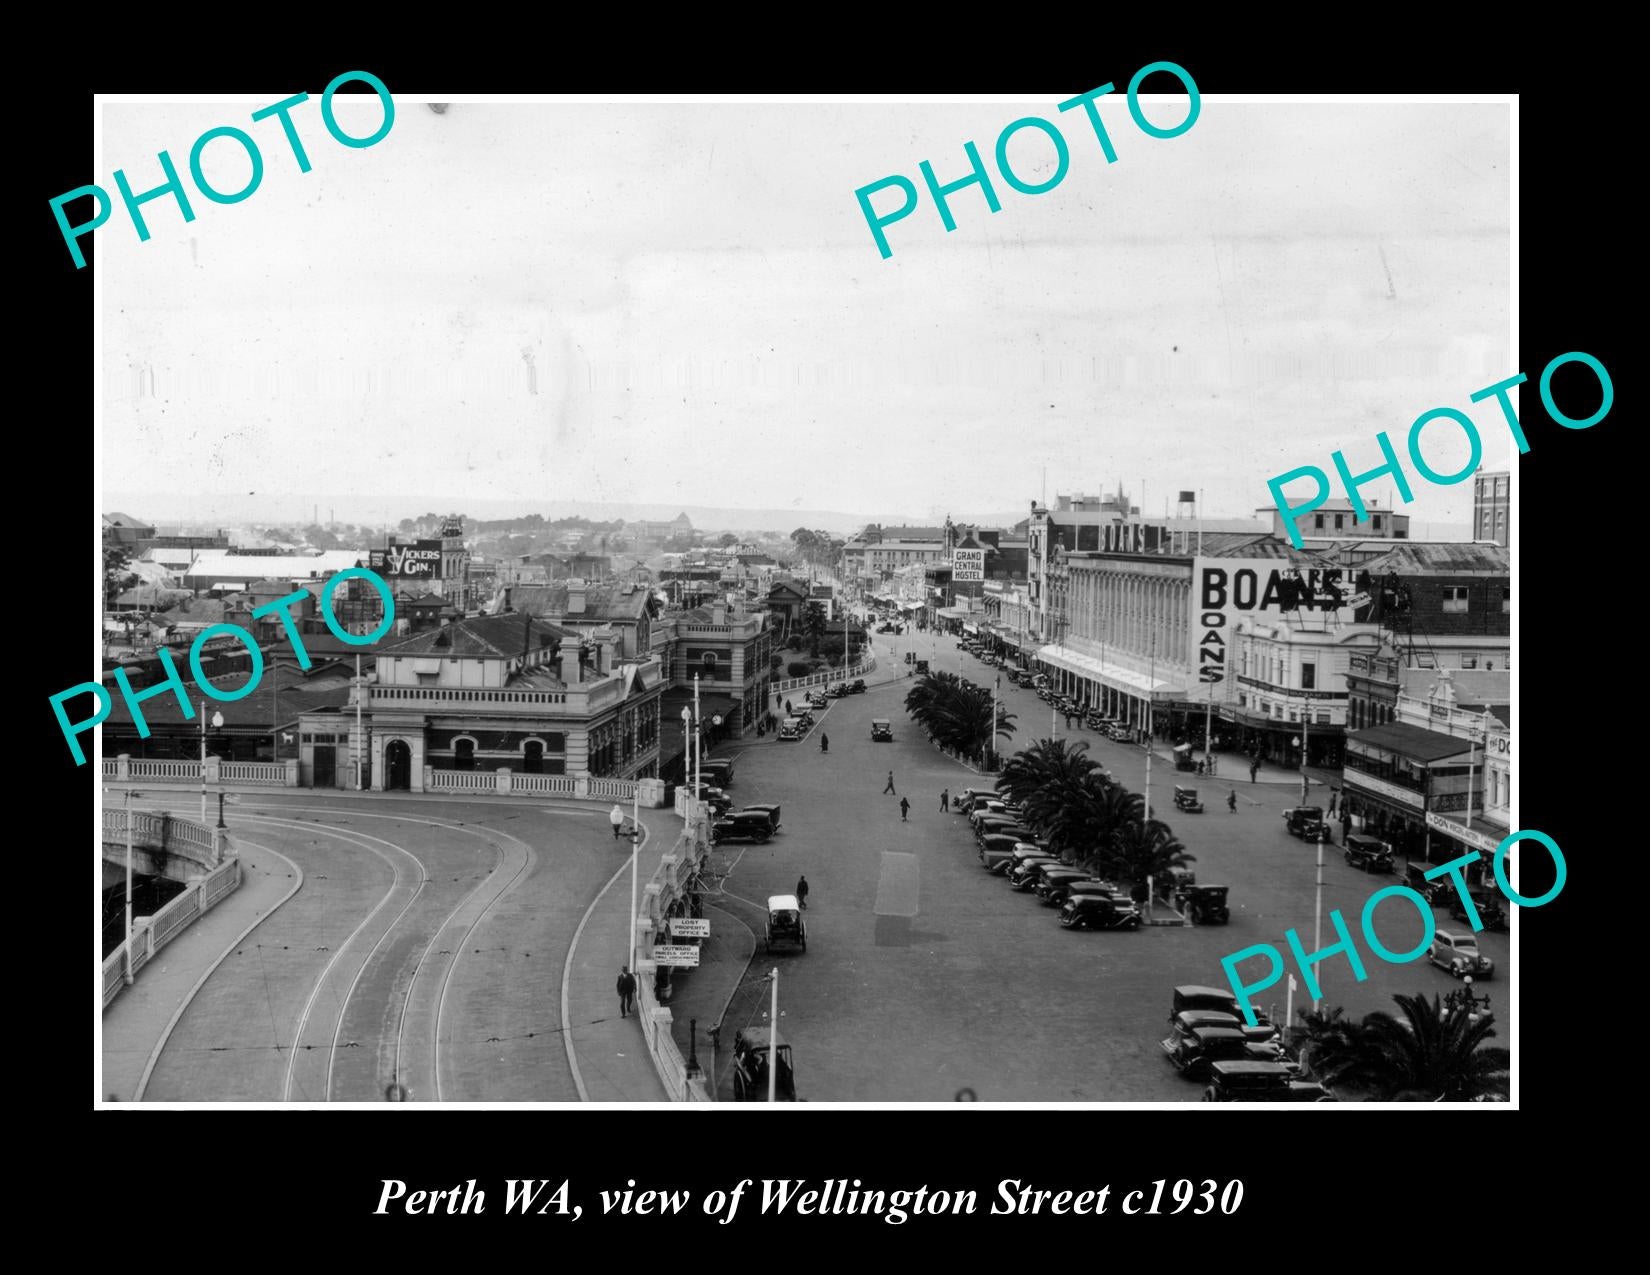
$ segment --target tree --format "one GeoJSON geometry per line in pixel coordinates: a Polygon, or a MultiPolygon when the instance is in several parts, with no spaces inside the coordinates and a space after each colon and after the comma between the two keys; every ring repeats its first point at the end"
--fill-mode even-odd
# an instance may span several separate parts
{"type": "Polygon", "coordinates": [[[128,547],[106,543],[103,547],[103,578],[105,607],[112,606],[117,596],[138,584],[140,577],[130,569],[131,553],[128,547]]]}
{"type": "Polygon", "coordinates": [[[1164,822],[1150,818],[1143,824],[1137,819],[1130,819],[1114,829],[1111,840],[1111,871],[1124,881],[1138,888],[1154,883],[1160,893],[1165,893],[1172,884],[1171,871],[1196,861],[1164,822]]]}
{"type": "Polygon", "coordinates": [[[719,538],[718,543],[720,547],[727,548],[735,546],[740,542],[738,536],[732,533],[725,533],[719,538]]]}
{"type": "Polygon", "coordinates": [[[1366,1016],[1357,1032],[1356,1058],[1343,1074],[1380,1101],[1466,1101],[1488,1096],[1506,1096],[1510,1089],[1510,1054],[1506,1049],[1484,1046],[1485,1041],[1495,1036],[1492,1014],[1475,1014],[1464,1004],[1443,1010],[1438,996],[1394,995],[1404,1018],[1382,1011],[1366,1016]]]}
{"type": "Polygon", "coordinates": [[[817,602],[808,602],[802,618],[802,630],[808,640],[810,656],[818,658],[820,642],[827,630],[827,620],[823,606],[817,602]]]}
{"type": "Polygon", "coordinates": [[[917,681],[906,694],[905,705],[913,718],[942,747],[970,756],[982,755],[989,748],[994,750],[996,738],[1008,738],[1015,730],[1014,715],[998,704],[995,724],[992,719],[992,699],[989,692],[979,688],[965,689],[956,675],[941,672],[926,675],[917,681]]]}
{"type": "Polygon", "coordinates": [[[1315,1011],[1299,1011],[1304,1039],[1300,1046],[1300,1057],[1309,1072],[1326,1086],[1333,1086],[1341,1082],[1357,1065],[1360,1047],[1360,1024],[1344,1018],[1343,1008],[1336,1007],[1315,1011]]]}

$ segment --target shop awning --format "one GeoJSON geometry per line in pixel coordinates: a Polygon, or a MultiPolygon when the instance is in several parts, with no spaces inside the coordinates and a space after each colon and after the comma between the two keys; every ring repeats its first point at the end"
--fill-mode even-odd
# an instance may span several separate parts
{"type": "Polygon", "coordinates": [[[1177,689],[1173,683],[1160,679],[1153,679],[1144,674],[1059,646],[1049,645],[1037,649],[1037,658],[1046,663],[1099,681],[1109,686],[1132,694],[1155,695],[1177,689]]]}
{"type": "Polygon", "coordinates": [[[1509,830],[1488,820],[1478,819],[1473,820],[1476,827],[1469,827],[1461,821],[1439,813],[1428,811],[1425,817],[1428,826],[1466,845],[1493,855],[1509,830]]]}

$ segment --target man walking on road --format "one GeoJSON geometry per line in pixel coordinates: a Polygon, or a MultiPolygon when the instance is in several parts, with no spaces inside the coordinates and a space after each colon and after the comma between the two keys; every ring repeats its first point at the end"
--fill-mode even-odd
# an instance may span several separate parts
{"type": "Polygon", "coordinates": [[[895,793],[893,772],[889,770],[886,785],[883,791],[884,795],[895,793]]]}
{"type": "Polygon", "coordinates": [[[626,1017],[633,1006],[633,1000],[636,989],[636,979],[629,971],[627,966],[622,966],[617,981],[617,992],[619,997],[621,1012],[621,1017],[626,1017]]]}
{"type": "Polygon", "coordinates": [[[809,886],[804,875],[800,877],[796,887],[795,892],[802,908],[807,909],[807,897],[809,893],[809,886]]]}
{"type": "Polygon", "coordinates": [[[940,809],[942,813],[949,811],[949,794],[948,789],[943,790],[940,799],[940,809]]]}
{"type": "Polygon", "coordinates": [[[1237,808],[1237,801],[1235,789],[1229,791],[1228,807],[1230,812],[1235,813],[1237,808]]]}
{"type": "Polygon", "coordinates": [[[908,822],[907,818],[909,807],[909,802],[907,798],[901,797],[899,804],[902,816],[902,822],[908,822]]]}
{"type": "Polygon", "coordinates": [[[1251,762],[1251,784],[1255,783],[1259,767],[1259,762],[1258,758],[1251,762]]]}

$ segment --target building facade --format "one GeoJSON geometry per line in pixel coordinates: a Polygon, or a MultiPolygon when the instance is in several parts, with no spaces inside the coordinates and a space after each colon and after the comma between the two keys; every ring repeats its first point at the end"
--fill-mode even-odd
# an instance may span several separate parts
{"type": "Polygon", "coordinates": [[[1510,471],[1480,471],[1474,475],[1474,539],[1510,547],[1511,526],[1510,471]]]}

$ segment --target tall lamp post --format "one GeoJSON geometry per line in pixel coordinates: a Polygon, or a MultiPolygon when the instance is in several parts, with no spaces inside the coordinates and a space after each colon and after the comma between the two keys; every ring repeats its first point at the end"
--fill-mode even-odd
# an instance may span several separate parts
{"type": "Polygon", "coordinates": [[[1305,807],[1309,802],[1309,781],[1306,765],[1306,745],[1309,739],[1309,734],[1303,723],[1303,732],[1301,736],[1293,737],[1292,744],[1301,750],[1300,770],[1302,785],[1302,795],[1301,804],[1305,807]]]}
{"type": "MultiPolygon", "coordinates": [[[[206,714],[206,703],[203,699],[201,703],[200,718],[200,743],[201,797],[200,820],[203,827],[208,824],[208,805],[206,763],[206,734],[208,722],[206,714]]],[[[224,719],[221,713],[215,711],[209,721],[214,730],[221,729],[224,724],[224,719]]]]}

